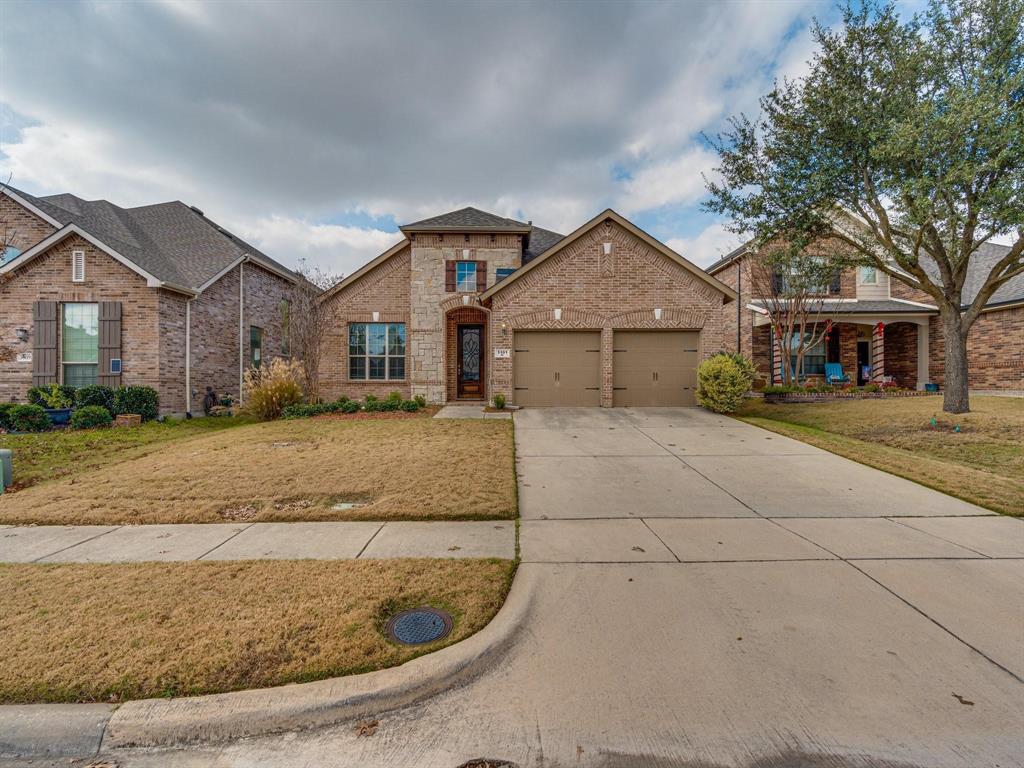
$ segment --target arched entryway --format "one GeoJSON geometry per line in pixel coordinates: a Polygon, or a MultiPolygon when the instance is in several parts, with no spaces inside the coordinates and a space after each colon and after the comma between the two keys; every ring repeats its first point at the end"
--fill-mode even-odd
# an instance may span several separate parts
{"type": "Polygon", "coordinates": [[[468,400],[487,400],[488,357],[487,353],[488,345],[487,333],[488,313],[477,307],[459,307],[448,312],[445,319],[446,337],[446,387],[447,401],[468,400]]]}

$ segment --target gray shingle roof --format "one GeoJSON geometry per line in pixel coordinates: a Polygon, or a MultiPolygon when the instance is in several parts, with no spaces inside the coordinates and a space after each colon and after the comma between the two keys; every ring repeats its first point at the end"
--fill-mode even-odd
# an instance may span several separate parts
{"type": "Polygon", "coordinates": [[[538,227],[532,226],[530,231],[528,244],[524,251],[522,261],[524,265],[552,247],[565,237],[564,235],[538,227]]]}
{"type": "Polygon", "coordinates": [[[295,275],[290,270],[180,201],[124,209],[105,200],[87,201],[70,194],[36,197],[12,188],[12,192],[22,197],[64,225],[75,224],[159,280],[184,288],[197,289],[244,255],[274,271],[295,275]]]}
{"type": "Polygon", "coordinates": [[[470,230],[475,229],[490,231],[512,230],[524,232],[530,230],[530,224],[499,216],[471,207],[461,209],[401,226],[402,231],[470,230]]]}
{"type": "MultiPolygon", "coordinates": [[[[989,242],[981,245],[978,250],[977,255],[973,258],[968,270],[962,297],[965,304],[969,304],[977,295],[985,281],[991,268],[1002,258],[1006,255],[1010,247],[989,242]]],[[[988,305],[997,304],[1024,299],[1024,274],[1019,274],[1000,287],[987,302],[988,305]]]]}

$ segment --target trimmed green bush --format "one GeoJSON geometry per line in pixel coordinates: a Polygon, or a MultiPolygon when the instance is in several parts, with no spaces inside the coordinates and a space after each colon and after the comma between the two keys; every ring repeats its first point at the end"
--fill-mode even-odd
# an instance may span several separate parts
{"type": "Polygon", "coordinates": [[[409,412],[417,412],[420,408],[418,404],[415,400],[406,400],[401,403],[400,408],[402,411],[409,412]]]}
{"type": "Polygon", "coordinates": [[[107,386],[95,385],[89,385],[77,389],[75,393],[75,403],[76,407],[81,408],[91,406],[98,406],[104,408],[111,416],[116,415],[115,404],[115,394],[113,389],[107,386]]]}
{"type": "Polygon", "coordinates": [[[425,408],[427,404],[426,398],[421,394],[416,394],[412,399],[417,403],[420,408],[425,408]]]}
{"type": "Polygon", "coordinates": [[[371,395],[366,397],[363,409],[368,412],[382,412],[386,410],[386,401],[381,401],[371,395]]]}
{"type": "Polygon", "coordinates": [[[754,379],[754,366],[747,361],[738,361],[736,355],[728,354],[718,354],[704,361],[698,369],[698,381],[697,398],[701,405],[717,413],[733,413],[739,408],[754,379]]]}
{"type": "Polygon", "coordinates": [[[50,420],[42,406],[33,404],[17,404],[8,411],[7,418],[10,430],[20,432],[41,432],[50,429],[51,425],[50,420]]]}
{"type": "Polygon", "coordinates": [[[393,391],[388,394],[387,400],[393,402],[401,403],[403,399],[401,393],[397,391],[393,391]]]}
{"type": "Polygon", "coordinates": [[[353,400],[346,400],[341,406],[340,410],[344,413],[349,414],[358,412],[360,409],[360,405],[357,401],[353,400]]]}
{"type": "Polygon", "coordinates": [[[70,424],[73,429],[88,429],[100,427],[107,427],[112,423],[113,417],[105,407],[97,405],[86,405],[75,410],[72,414],[70,424]]]}
{"type": "Polygon", "coordinates": [[[504,395],[499,393],[494,395],[493,400],[493,405],[495,409],[502,410],[505,408],[506,403],[506,399],[504,395]]]}
{"type": "Polygon", "coordinates": [[[71,408],[75,402],[75,387],[53,383],[47,386],[30,388],[28,392],[28,399],[30,404],[38,405],[44,408],[55,409],[71,408]]]}
{"type": "Polygon", "coordinates": [[[10,410],[16,407],[17,403],[0,403],[0,429],[8,430],[11,429],[9,422],[9,414],[10,410]]]}
{"type": "Polygon", "coordinates": [[[126,386],[118,389],[114,394],[114,406],[117,414],[139,414],[144,422],[157,418],[159,400],[158,393],[153,388],[146,386],[126,386]]]}

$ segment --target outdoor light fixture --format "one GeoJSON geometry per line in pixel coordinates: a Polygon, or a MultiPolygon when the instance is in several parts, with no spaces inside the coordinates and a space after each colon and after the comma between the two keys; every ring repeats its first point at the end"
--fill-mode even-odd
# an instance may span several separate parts
{"type": "Polygon", "coordinates": [[[28,330],[24,328],[19,328],[15,330],[15,336],[18,341],[24,343],[28,341],[30,335],[28,330]]]}
{"type": "Polygon", "coordinates": [[[562,309],[560,308],[555,308],[554,311],[554,318],[556,321],[560,321],[562,316],[562,309]]]}
{"type": "Polygon", "coordinates": [[[654,314],[655,320],[661,320],[662,318],[662,309],[660,308],[655,308],[654,310],[654,314]]]}
{"type": "Polygon", "coordinates": [[[604,255],[610,255],[612,251],[612,242],[604,242],[603,245],[604,255]]]}

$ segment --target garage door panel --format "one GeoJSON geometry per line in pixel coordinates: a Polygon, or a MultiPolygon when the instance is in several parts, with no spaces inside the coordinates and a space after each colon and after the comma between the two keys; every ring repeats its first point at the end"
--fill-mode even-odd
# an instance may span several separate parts
{"type": "Polygon", "coordinates": [[[534,331],[516,331],[513,366],[516,404],[522,406],[600,406],[600,332],[534,331]]]}
{"type": "Polygon", "coordinates": [[[699,364],[700,333],[696,331],[615,331],[613,358],[613,403],[617,406],[681,406],[696,405],[696,369],[699,364]]]}

